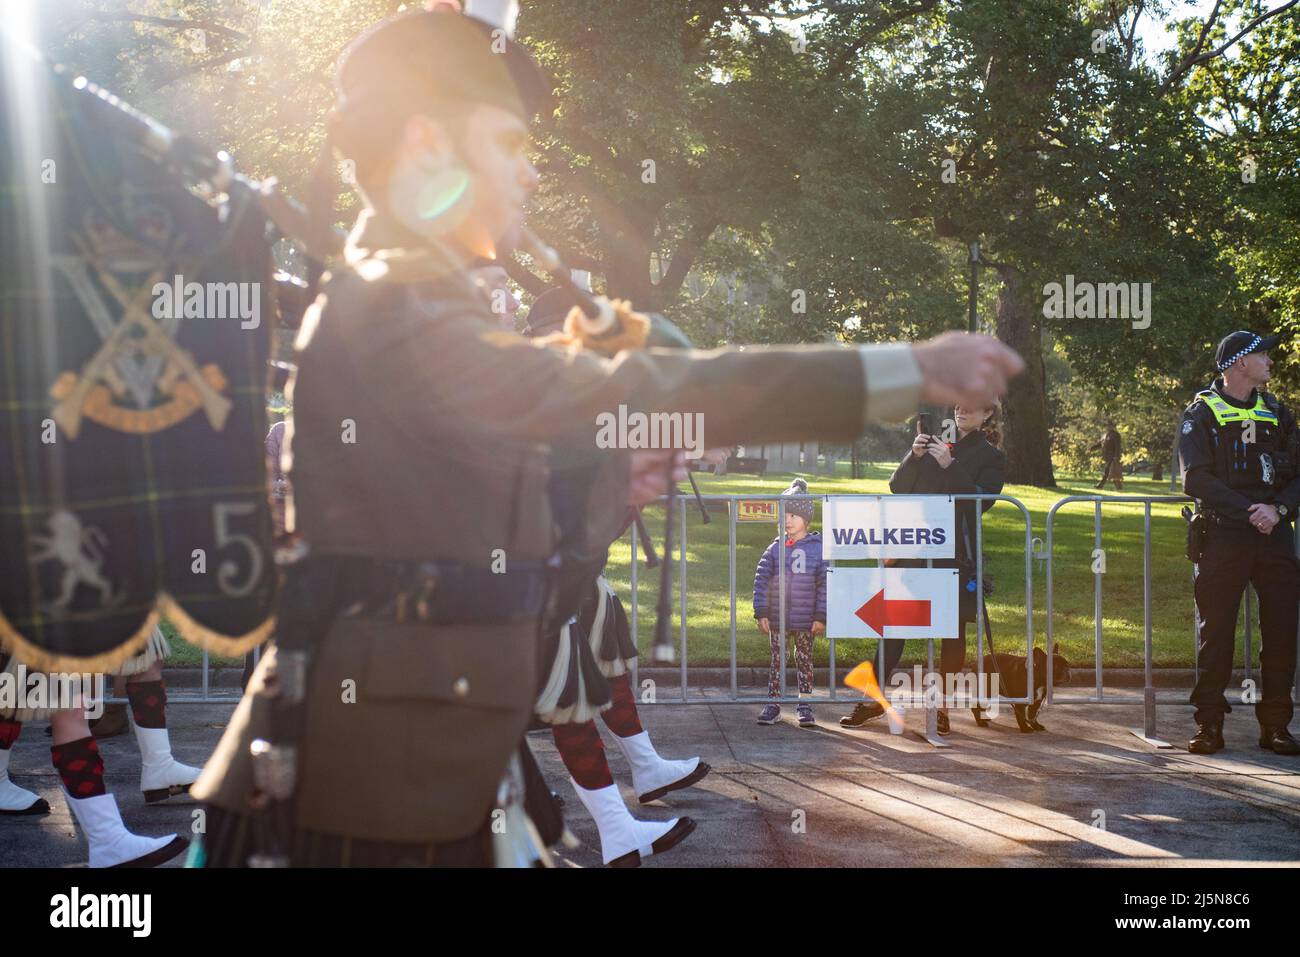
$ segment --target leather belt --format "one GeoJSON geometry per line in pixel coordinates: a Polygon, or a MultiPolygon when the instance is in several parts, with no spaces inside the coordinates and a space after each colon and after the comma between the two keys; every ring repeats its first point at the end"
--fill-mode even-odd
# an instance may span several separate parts
{"type": "Polygon", "coordinates": [[[540,563],[511,563],[506,572],[495,573],[489,567],[442,561],[427,562],[349,557],[332,558],[339,563],[338,585],[340,592],[338,607],[342,616],[439,625],[504,623],[537,618],[546,611],[553,594],[554,569],[540,563]]]}

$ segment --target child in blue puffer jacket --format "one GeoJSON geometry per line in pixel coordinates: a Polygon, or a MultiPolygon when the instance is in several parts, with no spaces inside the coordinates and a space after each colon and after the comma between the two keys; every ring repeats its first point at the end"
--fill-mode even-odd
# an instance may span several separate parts
{"type": "MultiPolygon", "coordinates": [[[[793,499],[785,503],[785,537],[774,540],[765,551],[756,568],[753,597],[754,616],[763,632],[769,635],[771,646],[771,664],[769,680],[769,697],[779,697],[780,671],[784,667],[780,647],[780,580],[779,551],[783,552],[785,568],[785,612],[786,646],[795,656],[800,699],[811,695],[813,678],[812,649],[814,636],[826,632],[826,564],[822,557],[821,533],[808,531],[815,511],[812,499],[793,499]]],[[[813,727],[817,723],[810,705],[802,700],[796,708],[800,727],[813,727]]],[[[764,707],[758,719],[759,724],[770,725],[775,723],[781,712],[779,704],[773,703],[764,707]]],[[[796,478],[782,496],[807,495],[807,482],[796,478]]]]}

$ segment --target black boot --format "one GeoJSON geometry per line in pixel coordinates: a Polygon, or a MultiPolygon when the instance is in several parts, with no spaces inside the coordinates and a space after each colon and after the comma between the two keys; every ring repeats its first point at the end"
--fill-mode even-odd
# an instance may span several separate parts
{"type": "Polygon", "coordinates": [[[1275,727],[1261,726],[1260,747],[1278,754],[1287,755],[1300,755],[1300,743],[1293,738],[1285,726],[1275,727]]]}
{"type": "Polygon", "coordinates": [[[866,722],[884,714],[884,708],[877,702],[864,702],[857,703],[851,715],[842,717],[839,722],[841,726],[855,728],[864,726],[866,722]]]}
{"type": "Polygon", "coordinates": [[[1198,723],[1198,732],[1189,742],[1188,749],[1190,753],[1201,754],[1213,754],[1225,747],[1222,731],[1223,725],[1223,716],[1217,716],[1198,723]]]}

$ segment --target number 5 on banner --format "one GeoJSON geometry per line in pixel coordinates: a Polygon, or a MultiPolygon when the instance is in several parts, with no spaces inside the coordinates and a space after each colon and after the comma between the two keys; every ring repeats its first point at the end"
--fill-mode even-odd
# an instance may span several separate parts
{"type": "Polygon", "coordinates": [[[221,563],[218,569],[218,584],[222,593],[237,598],[245,597],[254,590],[262,575],[263,557],[254,539],[246,535],[232,532],[229,527],[229,519],[256,514],[257,505],[251,502],[237,503],[227,502],[214,504],[213,511],[215,539],[218,550],[230,545],[239,545],[248,552],[249,573],[244,584],[238,586],[234,582],[240,567],[239,563],[233,559],[221,563]]]}

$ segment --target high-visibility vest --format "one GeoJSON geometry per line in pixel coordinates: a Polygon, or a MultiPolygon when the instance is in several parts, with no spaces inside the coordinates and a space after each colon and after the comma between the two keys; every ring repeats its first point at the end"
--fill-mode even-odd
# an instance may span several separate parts
{"type": "Polygon", "coordinates": [[[1214,390],[1208,389],[1197,393],[1196,398],[1205,402],[1220,426],[1233,422],[1252,420],[1277,425],[1279,421],[1278,416],[1266,403],[1263,392],[1257,392],[1255,405],[1249,409],[1243,409],[1232,405],[1214,390]]]}

